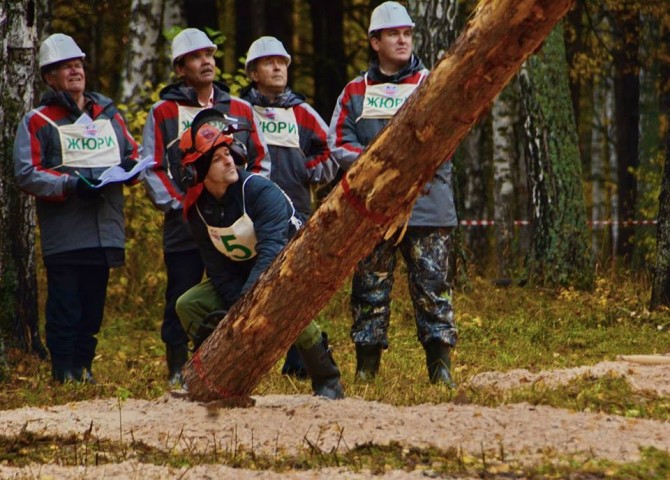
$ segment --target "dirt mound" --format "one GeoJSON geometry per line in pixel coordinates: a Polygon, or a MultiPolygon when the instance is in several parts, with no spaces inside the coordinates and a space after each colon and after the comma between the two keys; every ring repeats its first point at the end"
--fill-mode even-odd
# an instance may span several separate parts
{"type": "MultiPolygon", "coordinates": [[[[367,443],[386,445],[394,441],[404,446],[453,448],[476,457],[483,451],[496,455],[503,450],[510,458],[529,463],[549,452],[616,461],[638,460],[640,447],[652,446],[665,451],[670,450],[670,423],[627,418],[597,413],[574,412],[549,407],[518,404],[492,408],[470,405],[441,404],[400,407],[353,398],[340,401],[330,401],[308,396],[269,395],[255,398],[255,407],[224,409],[212,405],[190,402],[181,395],[173,393],[156,400],[98,400],[45,408],[25,408],[0,412],[0,430],[7,436],[18,435],[22,430],[47,435],[83,434],[89,430],[96,438],[129,442],[135,440],[165,451],[181,450],[190,452],[227,451],[242,447],[257,454],[297,453],[309,447],[326,452],[345,452],[355,446],[367,443]]],[[[488,385],[500,388],[515,388],[536,381],[559,385],[579,376],[623,375],[636,389],[656,391],[659,396],[668,396],[670,366],[637,365],[624,362],[608,362],[589,367],[534,373],[522,370],[481,374],[471,380],[471,385],[488,385]]],[[[0,477],[7,478],[18,475],[36,478],[46,475],[62,478],[156,479],[161,478],[277,478],[273,472],[240,471],[221,466],[201,466],[188,470],[126,462],[92,468],[37,465],[22,470],[0,466],[0,477]]],[[[293,472],[291,478],[329,478],[346,474],[347,478],[369,478],[371,473],[327,468],[321,471],[293,472]]],[[[386,472],[385,479],[412,478],[407,472],[386,472]]]]}

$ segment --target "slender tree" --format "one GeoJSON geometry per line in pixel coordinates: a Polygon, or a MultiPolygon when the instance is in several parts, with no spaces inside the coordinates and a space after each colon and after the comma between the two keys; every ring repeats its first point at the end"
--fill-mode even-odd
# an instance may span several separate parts
{"type": "Polygon", "coordinates": [[[515,199],[514,165],[519,155],[516,145],[515,123],[518,116],[516,112],[518,102],[517,83],[515,78],[501,93],[493,104],[492,115],[494,185],[494,214],[496,238],[497,273],[499,278],[510,278],[512,274],[512,260],[514,233],[514,222],[516,214],[515,199]]]}
{"type": "Polygon", "coordinates": [[[218,15],[218,4],[217,0],[185,0],[182,2],[182,6],[185,16],[186,26],[199,29],[203,31],[208,28],[216,30],[219,30],[218,15]]]}
{"type": "Polygon", "coordinates": [[[17,126],[23,116],[32,106],[36,43],[36,18],[35,3],[28,0],[3,0],[0,5],[0,89],[3,93],[0,102],[0,134],[2,138],[0,154],[0,325],[4,338],[8,334],[26,348],[34,348],[36,352],[42,355],[46,353],[39,340],[35,253],[35,207],[31,197],[19,193],[14,178],[12,148],[17,126]]]}
{"type": "Polygon", "coordinates": [[[338,97],[347,81],[346,59],[344,43],[344,6],[342,0],[309,0],[310,16],[312,24],[314,87],[314,102],[313,106],[324,119],[330,119],[335,104],[338,97]]]}
{"type": "Polygon", "coordinates": [[[235,0],[235,14],[236,18],[235,29],[235,58],[239,59],[246,56],[247,51],[251,43],[257,38],[267,33],[264,32],[265,24],[265,0],[235,0]]]}
{"type": "Polygon", "coordinates": [[[611,13],[616,39],[615,48],[613,53],[615,73],[614,81],[616,138],[617,166],[617,181],[619,205],[618,218],[620,227],[616,247],[616,254],[628,263],[632,258],[635,227],[624,223],[625,221],[635,219],[638,190],[637,174],[640,163],[639,153],[640,137],[639,133],[640,107],[639,42],[641,25],[640,14],[636,5],[630,6],[622,3],[614,6],[611,13]]]}
{"type": "Polygon", "coordinates": [[[541,51],[527,62],[520,76],[525,114],[526,141],[532,192],[532,218],[533,238],[527,266],[530,280],[535,283],[550,286],[568,285],[587,289],[592,286],[594,274],[586,221],[586,212],[581,180],[581,165],[577,143],[576,130],[569,93],[562,26],[558,26],[548,37],[541,51]]]}
{"type": "Polygon", "coordinates": [[[661,33],[660,38],[661,52],[660,83],[661,87],[659,107],[661,116],[664,118],[663,127],[664,164],[661,188],[659,199],[659,207],[657,231],[657,248],[656,261],[651,296],[651,310],[663,306],[670,307],[670,124],[670,17],[669,15],[661,25],[661,33]]]}

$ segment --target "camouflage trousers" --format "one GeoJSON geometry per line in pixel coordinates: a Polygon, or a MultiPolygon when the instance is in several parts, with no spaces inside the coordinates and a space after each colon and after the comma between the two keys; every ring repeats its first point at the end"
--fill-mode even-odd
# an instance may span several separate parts
{"type": "Polygon", "coordinates": [[[409,227],[400,242],[396,238],[380,243],[370,255],[358,264],[352,282],[351,308],[353,320],[351,335],[353,342],[358,345],[380,345],[388,349],[388,329],[390,321],[390,297],[394,279],[393,275],[399,249],[407,265],[409,290],[414,309],[418,339],[422,345],[436,339],[453,347],[457,340],[457,334],[451,297],[451,287],[448,278],[449,255],[451,248],[451,227],[409,227]]]}

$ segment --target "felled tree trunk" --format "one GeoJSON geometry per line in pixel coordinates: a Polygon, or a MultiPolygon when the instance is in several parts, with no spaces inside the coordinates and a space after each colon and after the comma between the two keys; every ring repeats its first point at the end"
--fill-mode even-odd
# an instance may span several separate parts
{"type": "Polygon", "coordinates": [[[437,169],[454,151],[460,141],[528,56],[539,47],[542,41],[568,9],[573,0],[486,0],[481,2],[475,15],[459,39],[399,112],[365,151],[302,230],[282,252],[253,288],[230,310],[226,318],[195,354],[184,370],[190,398],[201,401],[225,399],[233,400],[247,397],[307,324],[314,318],[343,283],[358,261],[367,255],[380,240],[402,226],[425,183],[432,178],[437,169]]]}

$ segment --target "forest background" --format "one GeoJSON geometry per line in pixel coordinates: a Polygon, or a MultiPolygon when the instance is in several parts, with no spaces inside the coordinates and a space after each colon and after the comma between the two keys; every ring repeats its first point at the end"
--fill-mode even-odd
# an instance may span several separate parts
{"type": "MultiPolygon", "coordinates": [[[[506,283],[591,288],[597,276],[628,274],[657,278],[651,304],[667,304],[668,249],[664,240],[662,191],[670,149],[668,114],[670,110],[670,8],[665,0],[580,0],[538,53],[474,127],[453,158],[458,211],[462,224],[454,253],[454,282],[463,285],[477,274],[506,283]]],[[[247,81],[241,66],[249,44],[260,35],[274,35],[284,42],[291,54],[290,84],[305,95],[328,123],[336,99],[346,82],[366,67],[369,55],[366,30],[370,12],[380,1],[352,0],[239,0],[199,1],[135,0],[68,2],[61,0],[42,0],[35,2],[3,2],[3,13],[8,19],[17,8],[37,12],[31,21],[37,34],[24,41],[25,55],[34,55],[40,40],[54,32],[70,33],[86,53],[87,88],[115,98],[138,142],[147,113],[162,86],[171,80],[169,45],[175,33],[186,26],[206,29],[218,45],[218,72],[236,94],[247,81]]],[[[149,203],[141,187],[128,190],[127,214],[128,262],[110,281],[110,302],[150,318],[161,303],[165,280],[161,251],[162,217],[149,203]]],[[[22,197],[20,209],[4,199],[0,270],[3,278],[0,300],[4,330],[25,331],[25,319],[38,316],[34,296],[41,269],[33,238],[34,222],[29,198],[22,197]],[[32,253],[25,261],[21,247],[32,253]],[[20,279],[36,271],[37,277],[20,279]]],[[[406,3],[416,21],[416,50],[428,67],[450,47],[478,5],[474,0],[419,0],[406,3]]],[[[10,142],[5,142],[1,173],[3,190],[12,193],[10,142]]],[[[3,100],[3,138],[13,139],[16,112],[5,104],[9,94],[3,100]]],[[[30,105],[35,105],[43,87],[32,68],[30,105]]],[[[6,48],[2,66],[5,74],[18,50],[6,48]]],[[[3,93],[11,85],[8,75],[3,75],[3,93]]]]}

